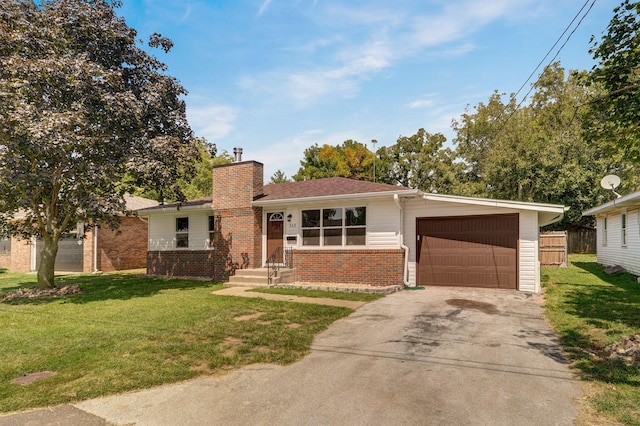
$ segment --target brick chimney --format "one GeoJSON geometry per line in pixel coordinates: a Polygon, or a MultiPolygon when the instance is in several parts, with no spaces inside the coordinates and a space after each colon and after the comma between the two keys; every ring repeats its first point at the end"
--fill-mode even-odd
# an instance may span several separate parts
{"type": "Polygon", "coordinates": [[[250,207],[250,203],[255,199],[263,194],[264,179],[263,164],[255,161],[242,161],[229,164],[213,167],[213,209],[247,208],[250,207]]]}
{"type": "Polygon", "coordinates": [[[263,164],[255,161],[240,161],[241,151],[236,156],[236,162],[219,166],[213,168],[213,205],[215,221],[214,249],[216,254],[215,279],[226,280],[229,276],[234,274],[235,269],[257,268],[262,266],[262,208],[251,206],[251,202],[263,194],[263,164]]]}

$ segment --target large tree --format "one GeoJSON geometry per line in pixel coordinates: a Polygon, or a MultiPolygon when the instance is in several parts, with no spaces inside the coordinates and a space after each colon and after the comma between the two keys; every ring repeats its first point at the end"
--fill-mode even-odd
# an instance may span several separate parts
{"type": "Polygon", "coordinates": [[[426,192],[450,193],[453,185],[457,178],[455,156],[450,148],[444,146],[447,137],[440,133],[431,134],[420,128],[415,135],[409,136],[400,136],[395,144],[388,147],[383,147],[378,150],[377,155],[380,159],[377,163],[376,173],[379,181],[419,189],[426,192]]]}
{"type": "Polygon", "coordinates": [[[351,140],[346,140],[341,145],[333,146],[326,144],[320,147],[316,144],[306,149],[304,153],[304,158],[301,162],[301,167],[293,177],[295,181],[332,177],[344,177],[362,180],[373,180],[372,169],[374,154],[363,144],[359,142],[351,140]]]}
{"type": "MultiPolygon", "coordinates": [[[[191,162],[198,154],[185,114],[185,105],[181,97],[187,93],[176,79],[166,74],[166,66],[145,50],[135,32],[114,11],[120,2],[101,0],[0,0],[0,199],[0,219],[8,223],[13,233],[28,238],[35,235],[45,240],[38,275],[38,287],[54,287],[54,271],[59,239],[78,223],[92,224],[102,221],[115,226],[121,213],[125,211],[123,196],[130,186],[154,188],[160,195],[173,185],[179,177],[192,171],[191,162]]],[[[167,53],[172,46],[171,41],[154,33],[149,40],[149,47],[160,47],[167,53]]]]}
{"type": "Polygon", "coordinates": [[[534,85],[534,92],[528,105],[518,107],[513,94],[503,103],[502,95],[495,93],[486,104],[480,103],[472,113],[466,113],[453,126],[458,135],[454,141],[457,145],[457,151],[467,167],[463,180],[469,183],[468,189],[474,191],[471,195],[527,201],[566,204],[571,207],[561,226],[582,221],[581,211],[605,200],[608,195],[600,187],[598,182],[607,173],[616,172],[626,177],[625,182],[628,187],[633,187],[637,182],[637,171],[620,157],[606,156],[602,144],[584,139],[582,131],[588,110],[581,106],[589,99],[590,91],[582,84],[584,77],[579,73],[570,73],[568,78],[565,71],[557,62],[546,68],[534,85]]]}
{"type": "Polygon", "coordinates": [[[590,73],[590,80],[593,84],[593,99],[589,102],[593,115],[588,127],[588,134],[592,140],[601,140],[609,142],[610,152],[623,151],[627,159],[640,165],[640,2],[625,1],[614,9],[614,15],[608,26],[608,31],[599,42],[593,37],[590,51],[597,63],[590,73]]]}

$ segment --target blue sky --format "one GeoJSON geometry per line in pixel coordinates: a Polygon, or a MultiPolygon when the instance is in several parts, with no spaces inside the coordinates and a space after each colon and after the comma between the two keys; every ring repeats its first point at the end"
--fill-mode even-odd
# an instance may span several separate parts
{"type": "MultiPolygon", "coordinates": [[[[195,133],[231,153],[236,145],[244,148],[243,159],[264,162],[266,181],[279,168],[289,176],[297,172],[305,149],[315,143],[337,145],[350,138],[370,145],[371,138],[379,141],[378,146],[394,144],[400,135],[410,136],[422,127],[431,133],[443,132],[450,142],[454,135],[449,124],[469,107],[486,102],[495,89],[509,94],[518,90],[583,6],[582,0],[166,0],[123,0],[123,7],[117,10],[144,40],[155,31],[172,39],[175,45],[168,55],[158,49],[153,53],[170,67],[168,73],[177,78],[190,93],[186,98],[188,119],[195,133]]],[[[557,57],[566,69],[590,69],[594,63],[588,52],[591,34],[600,39],[620,0],[598,0],[557,57]]],[[[559,44],[545,63],[558,51],[559,44]]],[[[528,83],[519,98],[530,88],[528,83]]]]}

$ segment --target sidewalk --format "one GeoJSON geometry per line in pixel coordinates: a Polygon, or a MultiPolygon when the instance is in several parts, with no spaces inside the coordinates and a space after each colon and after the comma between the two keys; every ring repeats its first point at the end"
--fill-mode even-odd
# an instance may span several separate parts
{"type": "Polygon", "coordinates": [[[213,295],[246,297],[251,298],[261,298],[270,300],[303,303],[315,304],[349,308],[353,309],[357,309],[369,302],[359,301],[352,301],[327,298],[317,298],[265,293],[250,291],[253,288],[243,287],[230,287],[212,292],[213,295]]]}

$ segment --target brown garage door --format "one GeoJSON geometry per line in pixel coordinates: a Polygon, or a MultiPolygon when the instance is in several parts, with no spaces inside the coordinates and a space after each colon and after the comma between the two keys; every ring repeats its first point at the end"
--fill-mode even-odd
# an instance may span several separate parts
{"type": "Polygon", "coordinates": [[[417,277],[418,285],[445,286],[456,286],[517,289],[517,267],[518,215],[514,214],[496,215],[468,216],[439,218],[417,218],[417,225],[417,277]]]}

